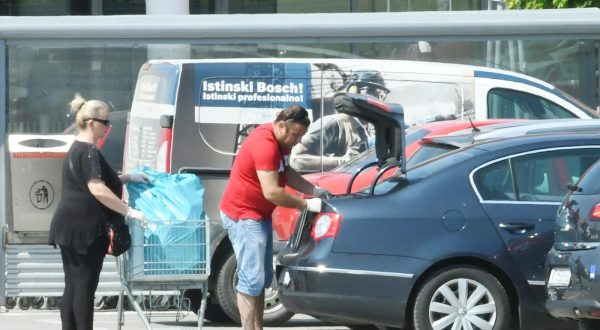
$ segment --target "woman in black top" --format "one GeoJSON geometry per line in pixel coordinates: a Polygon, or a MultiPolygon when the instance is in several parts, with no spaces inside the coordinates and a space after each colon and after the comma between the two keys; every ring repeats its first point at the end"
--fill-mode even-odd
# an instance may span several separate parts
{"type": "Polygon", "coordinates": [[[119,176],[109,165],[95,145],[97,141],[105,135],[109,127],[108,106],[103,102],[95,100],[87,101],[77,94],[71,105],[72,111],[76,113],[76,122],[80,130],[66,156],[62,167],[62,198],[55,212],[50,226],[49,243],[60,246],[65,278],[65,287],[60,307],[63,330],[80,329],[93,329],[94,297],[108,244],[107,233],[107,222],[123,222],[125,215],[141,221],[146,221],[143,213],[127,206],[121,199],[122,185],[128,181],[139,182],[148,182],[148,177],[142,174],[127,174],[119,176]]]}

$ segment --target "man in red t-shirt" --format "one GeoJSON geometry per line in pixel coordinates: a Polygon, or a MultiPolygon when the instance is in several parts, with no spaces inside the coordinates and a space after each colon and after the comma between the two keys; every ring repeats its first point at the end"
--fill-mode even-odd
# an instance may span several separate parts
{"type": "Polygon", "coordinates": [[[291,148],[298,143],[306,132],[310,122],[307,111],[301,106],[293,105],[280,112],[274,122],[263,124],[254,129],[242,145],[235,159],[231,172],[230,179],[223,196],[221,204],[221,218],[233,247],[237,262],[238,283],[236,287],[238,305],[243,329],[262,329],[262,321],[264,302],[264,288],[269,287],[273,277],[272,256],[272,231],[271,214],[276,206],[305,209],[314,212],[320,212],[322,201],[319,197],[328,192],[314,186],[303,178],[289,166],[289,161],[291,148]],[[307,194],[312,194],[316,198],[304,199],[293,195],[284,189],[286,184],[297,190],[307,194]]]}

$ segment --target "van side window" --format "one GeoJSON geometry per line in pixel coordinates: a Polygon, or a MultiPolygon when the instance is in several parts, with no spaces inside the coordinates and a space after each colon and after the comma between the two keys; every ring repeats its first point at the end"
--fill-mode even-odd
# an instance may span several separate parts
{"type": "Polygon", "coordinates": [[[506,89],[495,88],[491,90],[488,95],[488,117],[492,119],[495,118],[534,119],[553,119],[576,118],[574,114],[563,108],[549,101],[537,96],[528,93],[506,89]]]}

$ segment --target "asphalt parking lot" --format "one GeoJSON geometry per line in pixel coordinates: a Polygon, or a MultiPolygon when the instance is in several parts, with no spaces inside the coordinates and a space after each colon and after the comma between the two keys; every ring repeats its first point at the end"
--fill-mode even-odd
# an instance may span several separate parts
{"type": "MultiPolygon", "coordinates": [[[[60,315],[59,310],[37,310],[3,309],[0,313],[0,324],[2,324],[2,329],[32,329],[61,330],[60,315]]],[[[177,311],[168,311],[164,312],[153,312],[150,318],[152,329],[197,329],[197,318],[195,314],[190,312],[182,312],[179,322],[176,321],[177,311]]],[[[329,324],[305,315],[296,315],[282,327],[266,327],[263,329],[275,329],[279,330],[292,329],[296,330],[301,329],[328,330],[347,329],[347,327],[329,324]]],[[[95,312],[94,330],[112,330],[117,329],[117,312],[114,310],[99,310],[95,312]]],[[[125,330],[139,330],[146,329],[142,321],[136,312],[128,310],[125,314],[125,323],[121,328],[125,330]]],[[[202,329],[213,330],[240,329],[240,327],[232,323],[225,323],[205,322],[202,329]]]]}

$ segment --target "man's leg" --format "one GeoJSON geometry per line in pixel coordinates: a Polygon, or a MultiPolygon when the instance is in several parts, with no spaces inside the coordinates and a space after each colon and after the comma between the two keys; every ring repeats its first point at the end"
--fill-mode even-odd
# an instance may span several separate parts
{"type": "Polygon", "coordinates": [[[264,295],[258,296],[252,296],[239,292],[237,294],[237,301],[242,325],[242,329],[247,330],[262,330],[262,322],[259,323],[257,319],[258,311],[260,308],[262,316],[262,305],[260,300],[261,296],[264,300],[264,295]]]}
{"type": "Polygon", "coordinates": [[[264,304],[265,297],[264,290],[263,290],[261,295],[257,298],[257,307],[255,311],[255,329],[258,330],[262,329],[263,327],[264,304]]]}

